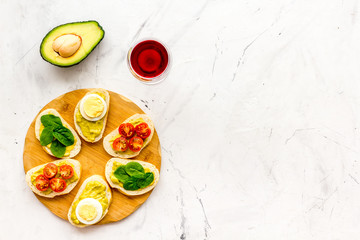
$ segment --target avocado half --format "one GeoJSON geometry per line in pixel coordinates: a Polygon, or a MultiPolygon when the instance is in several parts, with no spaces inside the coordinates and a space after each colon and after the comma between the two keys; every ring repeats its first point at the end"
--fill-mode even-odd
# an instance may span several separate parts
{"type": "Polygon", "coordinates": [[[78,22],[74,22],[61,25],[54,28],[44,37],[40,46],[40,53],[42,58],[46,61],[54,65],[61,67],[68,67],[73,66],[79,63],[86,58],[101,41],[104,37],[105,33],[102,27],[98,22],[92,20],[90,21],[78,22]],[[66,34],[73,34],[81,37],[82,41],[79,48],[74,54],[69,57],[64,57],[60,56],[57,52],[53,50],[52,44],[57,38],[66,34]]]}

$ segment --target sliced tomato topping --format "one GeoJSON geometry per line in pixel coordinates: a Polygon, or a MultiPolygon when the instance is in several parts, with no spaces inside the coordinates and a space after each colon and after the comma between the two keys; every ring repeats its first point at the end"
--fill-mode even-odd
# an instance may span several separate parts
{"type": "Polygon", "coordinates": [[[134,152],[136,152],[140,151],[143,145],[143,139],[139,137],[135,136],[136,137],[131,138],[129,142],[129,149],[134,152]]]}
{"type": "Polygon", "coordinates": [[[128,148],[128,140],[123,136],[120,137],[115,139],[112,145],[114,150],[117,151],[126,151],[128,148]]]}
{"type": "Polygon", "coordinates": [[[50,185],[51,189],[55,192],[60,192],[64,191],[66,187],[66,183],[64,179],[58,178],[54,178],[50,180],[50,185]]]}
{"type": "Polygon", "coordinates": [[[61,165],[60,168],[60,173],[62,178],[66,179],[70,179],[74,174],[74,170],[72,166],[65,164],[66,165],[61,165]]]}
{"type": "Polygon", "coordinates": [[[53,163],[49,163],[44,167],[43,172],[43,173],[46,178],[50,179],[54,177],[55,177],[58,171],[58,167],[53,163]]]}
{"type": "Polygon", "coordinates": [[[48,189],[49,187],[49,181],[42,173],[40,176],[39,174],[35,180],[35,184],[36,188],[40,191],[44,191],[48,189]]]}
{"type": "Polygon", "coordinates": [[[134,135],[135,131],[134,126],[130,123],[122,123],[119,127],[119,133],[120,135],[125,137],[126,138],[130,138],[134,135]]]}
{"type": "Polygon", "coordinates": [[[151,134],[151,130],[148,125],[147,123],[143,122],[141,123],[140,124],[136,126],[135,131],[137,135],[143,139],[147,138],[151,134]]]}

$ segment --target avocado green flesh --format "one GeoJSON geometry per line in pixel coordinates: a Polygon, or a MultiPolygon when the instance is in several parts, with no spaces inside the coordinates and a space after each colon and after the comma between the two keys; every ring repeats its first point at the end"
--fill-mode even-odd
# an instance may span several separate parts
{"type": "Polygon", "coordinates": [[[40,53],[43,59],[48,62],[57,66],[63,67],[67,67],[72,66],[77,64],[87,57],[99,43],[103,38],[105,33],[100,25],[95,21],[89,21],[85,22],[78,22],[70,23],[58,26],[51,30],[44,38],[41,44],[40,49],[40,53]],[[53,50],[52,45],[55,39],[64,34],[74,34],[80,36],[82,40],[82,42],[78,50],[71,56],[66,58],[62,57],[56,52],[53,50]]]}

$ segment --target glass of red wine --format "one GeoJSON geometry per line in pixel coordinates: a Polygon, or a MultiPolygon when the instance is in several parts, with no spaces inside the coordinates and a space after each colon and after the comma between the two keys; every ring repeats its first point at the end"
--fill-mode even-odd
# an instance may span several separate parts
{"type": "Polygon", "coordinates": [[[146,84],[153,84],[158,83],[166,78],[167,74],[168,75],[171,63],[170,53],[167,47],[162,43],[157,40],[151,39],[147,39],[136,42],[129,50],[127,60],[128,66],[132,74],[139,80],[146,84]]]}

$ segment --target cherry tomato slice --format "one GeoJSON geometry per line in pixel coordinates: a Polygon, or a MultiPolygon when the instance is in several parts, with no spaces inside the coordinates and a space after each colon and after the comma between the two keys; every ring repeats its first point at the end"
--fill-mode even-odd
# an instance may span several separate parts
{"type": "Polygon", "coordinates": [[[53,163],[49,163],[44,167],[43,172],[43,173],[46,178],[50,179],[54,177],[55,177],[58,171],[58,167],[53,163]]]}
{"type": "Polygon", "coordinates": [[[38,190],[41,191],[46,191],[49,187],[49,180],[42,174],[40,175],[38,175],[35,181],[35,185],[38,190]]]}
{"type": "Polygon", "coordinates": [[[134,134],[135,133],[134,126],[130,123],[123,123],[120,125],[118,130],[120,135],[123,136],[127,138],[131,138],[134,134]]]}
{"type": "Polygon", "coordinates": [[[128,148],[128,143],[127,139],[123,136],[120,137],[114,140],[113,145],[112,145],[114,150],[117,151],[126,151],[128,148]]]}
{"type": "Polygon", "coordinates": [[[64,191],[66,187],[66,183],[65,180],[64,180],[60,178],[54,178],[50,180],[50,185],[51,189],[55,192],[60,192],[64,191]]]}
{"type": "Polygon", "coordinates": [[[70,179],[74,174],[74,170],[72,166],[65,164],[66,165],[61,165],[60,168],[60,173],[62,178],[65,179],[70,179]]]}
{"type": "Polygon", "coordinates": [[[129,142],[129,149],[134,152],[136,152],[140,151],[143,145],[143,139],[139,137],[135,136],[136,137],[131,138],[129,142]]]}
{"type": "Polygon", "coordinates": [[[149,128],[147,123],[143,122],[141,123],[135,127],[135,131],[137,135],[143,139],[148,138],[151,133],[151,129],[149,128]]]}

